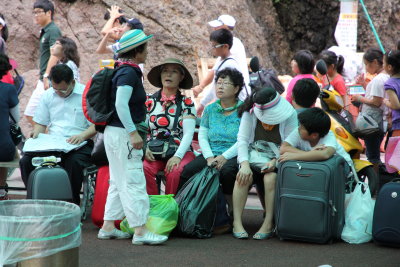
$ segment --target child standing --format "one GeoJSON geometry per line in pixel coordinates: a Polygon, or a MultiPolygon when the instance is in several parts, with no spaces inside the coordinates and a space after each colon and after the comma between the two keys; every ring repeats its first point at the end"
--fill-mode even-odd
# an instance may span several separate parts
{"type": "Polygon", "coordinates": [[[287,90],[286,99],[286,100],[292,104],[292,92],[293,88],[298,80],[306,78],[309,78],[314,79],[314,76],[312,74],[314,70],[314,67],[315,63],[314,58],[312,54],[309,50],[301,50],[296,53],[291,62],[291,66],[292,70],[296,75],[289,83],[287,90]]]}
{"type": "Polygon", "coordinates": [[[385,115],[386,108],[383,104],[383,100],[385,96],[384,84],[389,79],[389,75],[385,71],[383,65],[383,55],[382,51],[376,48],[370,48],[364,54],[363,59],[365,66],[367,72],[371,74],[377,74],[367,85],[363,75],[358,77],[356,82],[366,88],[365,96],[359,95],[353,95],[350,101],[360,102],[362,105],[359,111],[370,116],[380,127],[381,131],[364,137],[366,148],[366,154],[368,159],[374,166],[375,171],[378,173],[378,168],[381,163],[380,156],[380,146],[386,131],[386,123],[384,113],[385,115]]]}
{"type": "Polygon", "coordinates": [[[388,97],[388,99],[384,99],[383,101],[386,106],[391,109],[392,127],[391,126],[392,132],[392,136],[400,136],[400,100],[399,102],[400,94],[400,53],[399,49],[394,51],[390,51],[385,55],[383,64],[385,71],[391,76],[384,85],[384,87],[388,97]]]}
{"type": "Polygon", "coordinates": [[[324,87],[330,83],[333,87],[333,89],[337,91],[342,97],[344,103],[345,103],[346,87],[344,79],[342,75],[344,64],[344,59],[342,55],[337,56],[334,52],[327,50],[321,51],[320,57],[326,64],[328,69],[326,76],[322,81],[322,86],[324,87]],[[329,83],[327,82],[329,78],[329,83]]]}

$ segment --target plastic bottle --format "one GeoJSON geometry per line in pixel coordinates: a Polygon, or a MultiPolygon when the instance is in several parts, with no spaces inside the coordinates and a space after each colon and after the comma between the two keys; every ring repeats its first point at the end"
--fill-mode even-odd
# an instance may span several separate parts
{"type": "Polygon", "coordinates": [[[55,163],[60,162],[60,158],[58,158],[54,156],[47,156],[45,157],[36,157],[32,158],[32,165],[36,167],[41,165],[46,162],[53,162],[55,163]]]}

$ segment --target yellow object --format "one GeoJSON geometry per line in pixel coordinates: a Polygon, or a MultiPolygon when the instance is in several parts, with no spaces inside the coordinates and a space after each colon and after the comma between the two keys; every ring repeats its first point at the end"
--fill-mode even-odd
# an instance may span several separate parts
{"type": "Polygon", "coordinates": [[[351,151],[356,150],[362,152],[363,148],[359,140],[352,135],[335,119],[327,113],[329,115],[331,122],[331,126],[330,130],[334,133],[339,144],[342,145],[345,150],[345,151],[349,153],[351,151]]]}
{"type": "Polygon", "coordinates": [[[114,67],[114,63],[116,62],[112,59],[103,59],[99,60],[99,65],[100,69],[102,69],[106,67],[109,68],[113,69],[114,67]]]}
{"type": "Polygon", "coordinates": [[[322,97],[324,99],[322,99],[327,105],[329,109],[335,111],[339,111],[343,109],[344,105],[343,100],[339,93],[338,92],[334,90],[322,89],[323,92],[322,97]]]}
{"type": "Polygon", "coordinates": [[[365,168],[366,167],[374,165],[368,161],[364,160],[357,159],[353,159],[353,161],[354,167],[357,172],[357,173],[361,170],[365,168]]]}

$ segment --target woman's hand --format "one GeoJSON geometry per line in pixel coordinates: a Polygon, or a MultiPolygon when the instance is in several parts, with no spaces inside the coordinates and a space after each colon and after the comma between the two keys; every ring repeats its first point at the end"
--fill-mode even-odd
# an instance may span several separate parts
{"type": "Polygon", "coordinates": [[[209,157],[205,160],[207,161],[207,166],[212,166],[213,163],[215,158],[213,157],[209,157]]]}
{"type": "Polygon", "coordinates": [[[172,171],[174,167],[179,167],[179,165],[181,161],[180,157],[174,156],[170,158],[167,163],[165,169],[167,173],[171,172],[172,171]]]}
{"type": "Polygon", "coordinates": [[[287,161],[290,160],[295,160],[296,158],[296,153],[290,152],[286,152],[281,155],[280,156],[278,161],[281,162],[287,161]]]}
{"type": "Polygon", "coordinates": [[[153,155],[151,151],[147,148],[145,154],[145,159],[148,161],[155,161],[154,155],[153,155]]]}
{"type": "Polygon", "coordinates": [[[276,160],[275,158],[273,159],[265,165],[266,168],[261,169],[261,173],[269,173],[274,171],[276,167],[277,158],[276,160]]]}
{"type": "Polygon", "coordinates": [[[130,141],[132,145],[135,149],[139,150],[143,148],[143,140],[139,134],[137,130],[136,130],[131,133],[130,134],[130,141]]]}
{"type": "Polygon", "coordinates": [[[248,161],[247,162],[243,162],[242,161],[241,166],[237,174],[236,179],[237,183],[241,186],[245,186],[250,184],[252,180],[252,176],[253,174],[252,172],[249,164],[248,161]]]}
{"type": "Polygon", "coordinates": [[[215,168],[219,170],[220,170],[227,161],[227,159],[222,155],[220,155],[213,159],[213,160],[211,164],[214,165],[215,168]]]}

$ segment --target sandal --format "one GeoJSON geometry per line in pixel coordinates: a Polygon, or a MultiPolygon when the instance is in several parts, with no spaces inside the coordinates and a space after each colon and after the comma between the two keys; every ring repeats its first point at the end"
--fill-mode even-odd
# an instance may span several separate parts
{"type": "Polygon", "coordinates": [[[258,232],[253,235],[253,239],[256,240],[263,240],[268,239],[272,237],[273,237],[274,233],[274,231],[272,231],[268,233],[260,233],[258,232]]]}
{"type": "Polygon", "coordinates": [[[247,232],[246,231],[242,232],[235,232],[233,231],[232,233],[234,238],[241,239],[248,239],[249,236],[247,232]]]}

